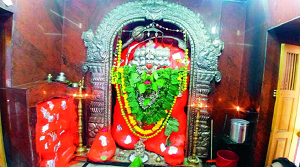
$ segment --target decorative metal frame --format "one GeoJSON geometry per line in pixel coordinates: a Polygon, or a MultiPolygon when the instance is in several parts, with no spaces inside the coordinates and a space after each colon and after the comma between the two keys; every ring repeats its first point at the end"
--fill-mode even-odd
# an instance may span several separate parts
{"type": "MultiPolygon", "coordinates": [[[[208,95],[211,90],[210,84],[213,79],[218,83],[221,79],[221,74],[218,70],[218,59],[224,46],[222,41],[219,39],[212,40],[209,33],[206,29],[203,22],[198,14],[181,5],[160,0],[144,0],[125,3],[116,7],[104,18],[98,27],[95,34],[91,29],[82,33],[82,38],[87,49],[87,59],[82,68],[84,72],[90,70],[92,77],[91,82],[93,86],[92,92],[94,97],[91,102],[90,107],[91,114],[88,123],[88,146],[92,142],[98,130],[103,127],[111,128],[111,113],[112,109],[111,102],[112,88],[110,82],[111,79],[110,74],[113,58],[113,44],[118,32],[125,26],[131,23],[148,20],[157,21],[161,21],[171,23],[186,31],[187,36],[190,44],[191,68],[190,77],[189,96],[187,116],[188,120],[187,131],[187,155],[191,155],[193,139],[195,116],[196,109],[191,105],[197,103],[199,99],[207,103],[208,95]]],[[[206,116],[201,118],[199,129],[199,138],[197,146],[198,153],[198,157],[203,158],[208,157],[210,137],[210,117],[206,109],[200,111],[206,116]]]]}

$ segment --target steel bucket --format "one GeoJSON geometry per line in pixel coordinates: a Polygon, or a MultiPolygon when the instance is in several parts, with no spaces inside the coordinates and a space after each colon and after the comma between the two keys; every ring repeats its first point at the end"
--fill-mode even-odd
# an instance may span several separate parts
{"type": "Polygon", "coordinates": [[[230,137],[231,140],[237,143],[244,143],[244,141],[246,140],[247,134],[247,130],[248,132],[250,122],[243,119],[231,119],[230,137]]]}

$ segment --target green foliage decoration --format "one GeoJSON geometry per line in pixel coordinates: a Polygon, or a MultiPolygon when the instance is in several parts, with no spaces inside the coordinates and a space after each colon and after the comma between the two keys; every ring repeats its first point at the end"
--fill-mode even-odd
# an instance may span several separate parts
{"type": "MultiPolygon", "coordinates": [[[[184,68],[179,69],[163,68],[156,70],[150,74],[147,74],[146,71],[143,71],[139,74],[136,68],[136,65],[130,66],[126,64],[123,68],[124,83],[126,94],[127,92],[128,97],[127,99],[131,108],[131,112],[135,115],[136,120],[139,121],[145,122],[150,125],[157,122],[161,120],[161,118],[166,118],[167,114],[164,110],[169,110],[173,107],[174,99],[177,95],[178,96],[181,85],[182,77],[184,72],[184,68]],[[148,107],[144,109],[138,101],[138,95],[141,94],[146,97],[142,104],[145,106],[149,105],[150,101],[149,95],[153,93],[159,91],[158,96],[153,104],[148,107]]],[[[121,83],[121,76],[117,74],[118,78],[117,83],[121,83]]],[[[173,132],[176,129],[172,129],[173,132]]],[[[123,95],[123,92],[120,93],[123,95]]]]}

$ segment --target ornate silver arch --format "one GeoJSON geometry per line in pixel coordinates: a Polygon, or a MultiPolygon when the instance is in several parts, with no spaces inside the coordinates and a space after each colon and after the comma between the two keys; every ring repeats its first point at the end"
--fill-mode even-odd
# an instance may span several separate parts
{"type": "MultiPolygon", "coordinates": [[[[88,138],[88,143],[90,145],[97,132],[103,126],[110,128],[111,116],[111,96],[110,71],[113,54],[113,44],[118,32],[127,24],[148,20],[168,22],[176,25],[183,30],[185,30],[190,43],[191,57],[191,65],[188,112],[188,128],[187,133],[191,136],[188,136],[188,142],[187,152],[190,153],[192,149],[192,134],[194,133],[195,109],[190,106],[196,103],[198,98],[206,102],[208,99],[208,95],[211,89],[210,84],[213,79],[218,82],[221,80],[221,74],[218,70],[218,58],[223,48],[223,42],[219,39],[212,40],[201,19],[199,14],[195,13],[183,6],[161,0],[144,0],[125,3],[112,10],[102,21],[98,27],[95,34],[90,30],[83,32],[82,37],[84,44],[87,48],[87,59],[82,68],[84,72],[90,71],[92,75],[91,83],[93,84],[93,94],[95,98],[91,101],[90,108],[91,115],[88,122],[88,127],[89,131],[88,138]]],[[[198,156],[204,158],[208,156],[208,150],[210,138],[210,127],[208,122],[210,117],[206,110],[200,110],[204,115],[208,115],[202,119],[199,131],[202,136],[197,145],[198,156]]]]}

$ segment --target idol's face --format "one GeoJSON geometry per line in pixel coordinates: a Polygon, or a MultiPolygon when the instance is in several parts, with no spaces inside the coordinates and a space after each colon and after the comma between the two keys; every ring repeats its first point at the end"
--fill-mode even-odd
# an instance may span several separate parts
{"type": "Polygon", "coordinates": [[[146,58],[146,63],[149,64],[151,63],[151,65],[154,61],[154,55],[150,53],[147,54],[145,60],[146,58]]]}
{"type": "Polygon", "coordinates": [[[140,57],[140,62],[139,62],[141,66],[145,66],[146,64],[146,62],[145,57],[140,57]]]}
{"type": "Polygon", "coordinates": [[[157,56],[159,57],[156,57],[155,65],[158,66],[160,66],[163,62],[163,58],[161,56],[157,56]]]}

